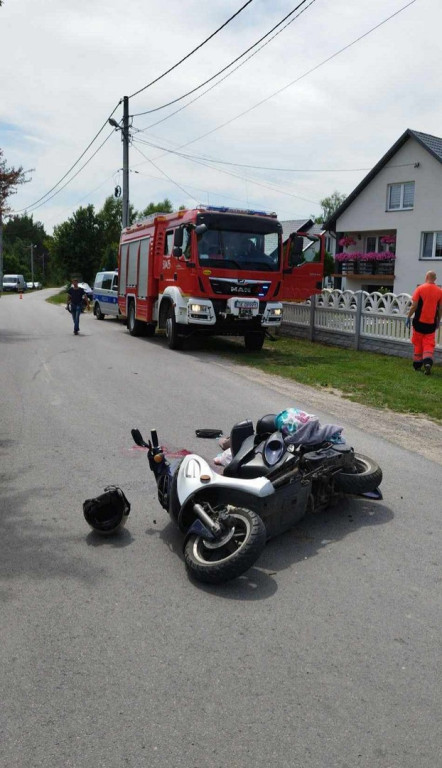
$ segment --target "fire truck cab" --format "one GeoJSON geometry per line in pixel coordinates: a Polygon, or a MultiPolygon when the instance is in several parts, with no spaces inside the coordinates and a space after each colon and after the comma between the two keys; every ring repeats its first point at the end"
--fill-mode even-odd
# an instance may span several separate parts
{"type": "Polygon", "coordinates": [[[126,316],[130,335],[153,335],[156,328],[165,330],[169,348],[180,348],[185,338],[195,333],[244,337],[245,347],[249,350],[260,350],[267,331],[279,327],[282,320],[283,283],[294,269],[283,262],[282,243],[282,227],[274,213],[207,206],[168,214],[156,214],[123,230],[120,243],[118,302],[120,313],[126,316]]]}

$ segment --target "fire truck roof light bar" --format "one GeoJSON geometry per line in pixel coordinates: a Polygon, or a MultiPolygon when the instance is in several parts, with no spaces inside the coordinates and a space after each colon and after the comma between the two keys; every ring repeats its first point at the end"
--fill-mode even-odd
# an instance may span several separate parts
{"type": "Polygon", "coordinates": [[[198,210],[211,211],[225,213],[230,213],[246,215],[251,215],[264,216],[273,218],[277,218],[277,214],[274,212],[268,212],[256,210],[248,209],[231,208],[222,206],[198,205],[198,210]]]}

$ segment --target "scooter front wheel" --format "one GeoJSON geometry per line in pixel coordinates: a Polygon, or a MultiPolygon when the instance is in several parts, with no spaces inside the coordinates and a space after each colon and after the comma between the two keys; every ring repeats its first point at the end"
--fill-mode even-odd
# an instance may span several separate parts
{"type": "Polygon", "coordinates": [[[231,524],[221,539],[213,541],[209,541],[198,535],[191,535],[186,543],[184,551],[185,564],[192,577],[201,582],[215,584],[224,582],[238,577],[251,567],[259,557],[265,545],[266,539],[266,531],[264,523],[258,514],[245,508],[229,507],[228,512],[231,524]]]}

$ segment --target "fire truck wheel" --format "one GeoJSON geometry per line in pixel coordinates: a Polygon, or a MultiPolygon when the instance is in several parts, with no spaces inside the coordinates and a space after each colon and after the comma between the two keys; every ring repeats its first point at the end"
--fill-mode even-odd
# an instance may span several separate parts
{"type": "Polygon", "coordinates": [[[244,339],[245,346],[246,350],[252,352],[261,350],[263,345],[265,336],[265,332],[261,332],[249,332],[245,334],[244,339]]]}
{"type": "Polygon", "coordinates": [[[172,349],[177,349],[181,348],[183,341],[182,337],[179,336],[175,316],[174,309],[172,305],[170,305],[166,321],[166,336],[169,348],[172,349]]]}
{"type": "Polygon", "coordinates": [[[138,336],[142,333],[143,327],[142,323],[136,319],[135,304],[132,300],[129,305],[128,312],[127,326],[130,334],[133,336],[138,336]]]}

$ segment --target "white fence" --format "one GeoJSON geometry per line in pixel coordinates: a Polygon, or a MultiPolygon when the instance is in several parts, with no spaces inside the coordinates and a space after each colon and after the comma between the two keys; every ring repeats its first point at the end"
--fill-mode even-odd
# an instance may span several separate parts
{"type": "MultiPolygon", "coordinates": [[[[405,319],[411,303],[411,296],[407,294],[386,294],[325,289],[306,303],[284,303],[284,317],[281,333],[337,345],[408,357],[411,353],[410,344],[410,332],[405,326],[405,319]]],[[[436,350],[435,359],[442,361],[442,332],[440,326],[436,335],[436,350]]]]}

